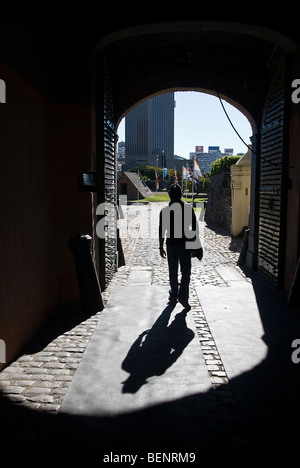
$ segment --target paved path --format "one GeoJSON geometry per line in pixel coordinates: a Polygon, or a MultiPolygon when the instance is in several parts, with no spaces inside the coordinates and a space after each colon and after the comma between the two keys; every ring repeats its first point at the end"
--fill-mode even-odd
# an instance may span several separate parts
{"type": "MultiPolygon", "coordinates": [[[[284,298],[268,294],[260,279],[254,283],[236,266],[241,241],[232,241],[231,237],[218,234],[201,223],[200,229],[204,250],[204,260],[193,259],[190,299],[192,307],[185,322],[187,327],[196,338],[186,346],[176,364],[168,367],[161,379],[150,377],[159,387],[157,392],[149,391],[154,387],[144,385],[141,392],[124,392],[126,399],[121,402],[118,396],[107,399],[109,390],[106,386],[96,403],[93,399],[93,374],[97,359],[91,351],[101,345],[105,355],[109,357],[101,371],[109,372],[109,363],[115,355],[119,375],[115,376],[115,389],[128,375],[110,346],[109,336],[116,327],[112,322],[121,303],[124,287],[132,310],[140,290],[148,291],[148,302],[157,297],[160,303],[152,311],[161,311],[161,302],[168,289],[168,273],[166,261],[159,256],[157,239],[151,232],[156,233],[159,205],[152,204],[145,207],[133,206],[125,208],[125,219],[119,222],[126,264],[117,272],[103,296],[107,308],[93,316],[82,316],[81,309],[67,311],[55,317],[33,341],[21,356],[0,374],[1,407],[5,422],[3,445],[10,446],[12,441],[25,446],[46,446],[54,436],[56,444],[99,444],[99,439],[108,446],[116,432],[136,436],[144,430],[146,440],[154,442],[153,425],[160,428],[160,440],[166,443],[169,439],[168,429],[190,426],[189,439],[190,446],[205,447],[247,446],[277,439],[281,434],[274,436],[274,404],[287,426],[285,435],[292,440],[298,435],[289,419],[292,412],[296,410],[297,366],[290,360],[292,339],[299,338],[295,331],[295,313],[287,311],[283,321],[284,298]],[[164,385],[170,385],[172,372],[178,372],[198,360],[194,389],[175,388],[170,402],[164,391],[164,385]],[[88,386],[84,392],[80,375],[89,374],[86,365],[91,367],[88,386]],[[143,409],[146,400],[153,410],[143,409]],[[194,356],[186,362],[190,348],[194,356]],[[100,418],[87,417],[101,412],[100,418]],[[78,409],[78,414],[74,414],[74,402],[78,409]],[[280,362],[283,366],[276,368],[275,362],[280,362]],[[270,346],[275,335],[276,345],[270,346]],[[277,332],[283,326],[286,333],[277,332]],[[128,409],[134,413],[128,418],[128,409]],[[165,428],[166,419],[171,424],[165,428]],[[263,423],[258,431],[257,423],[263,423]]],[[[124,360],[125,347],[135,342],[138,335],[154,324],[158,315],[154,313],[127,323],[126,332],[130,338],[119,340],[120,347],[126,345],[120,354],[124,360]]],[[[142,304],[147,303],[147,296],[140,296],[142,304]]],[[[180,374],[187,379],[191,372],[180,374]]],[[[178,437],[183,437],[179,430],[178,437]]]]}

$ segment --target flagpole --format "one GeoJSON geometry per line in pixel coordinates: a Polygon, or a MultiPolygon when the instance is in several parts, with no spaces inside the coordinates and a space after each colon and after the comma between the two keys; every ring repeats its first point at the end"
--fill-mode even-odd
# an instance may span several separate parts
{"type": "Polygon", "coordinates": [[[157,200],[157,170],[158,160],[158,156],[157,154],[156,161],[156,166],[155,177],[156,193],[156,202],[157,200]]]}
{"type": "Polygon", "coordinates": [[[187,200],[187,174],[186,176],[186,202],[187,200]]]}
{"type": "Polygon", "coordinates": [[[187,178],[186,180],[186,201],[187,199],[187,178]]]}
{"type": "Polygon", "coordinates": [[[183,186],[183,164],[182,166],[182,188],[181,186],[182,190],[182,193],[184,193],[183,186]]]}
{"type": "Polygon", "coordinates": [[[193,203],[194,189],[194,177],[195,163],[194,165],[195,160],[193,158],[193,166],[192,181],[192,205],[193,207],[193,203]]]}

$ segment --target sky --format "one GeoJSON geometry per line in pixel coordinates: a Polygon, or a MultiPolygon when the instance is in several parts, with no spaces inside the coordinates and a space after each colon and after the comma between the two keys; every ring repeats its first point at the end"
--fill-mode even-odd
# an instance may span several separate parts
{"type": "MultiPolygon", "coordinates": [[[[204,93],[196,92],[176,92],[175,95],[176,106],[175,111],[174,136],[174,154],[184,157],[189,159],[189,153],[195,151],[195,146],[204,146],[204,152],[208,151],[208,146],[219,146],[222,153],[225,148],[233,148],[233,154],[242,153],[246,152],[247,148],[237,135],[230,124],[226,116],[218,98],[204,93]]],[[[243,139],[248,145],[251,144],[250,137],[252,134],[251,126],[247,118],[237,109],[225,101],[223,101],[226,110],[233,124],[243,139]]],[[[125,141],[125,119],[123,119],[118,128],[119,141],[125,141]]]]}

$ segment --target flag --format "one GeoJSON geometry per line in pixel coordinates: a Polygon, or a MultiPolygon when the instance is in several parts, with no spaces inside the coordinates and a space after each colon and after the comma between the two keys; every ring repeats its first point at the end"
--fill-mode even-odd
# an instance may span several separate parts
{"type": "Polygon", "coordinates": [[[166,177],[168,172],[168,168],[165,168],[164,166],[163,171],[163,178],[165,178],[166,177]]]}
{"type": "Polygon", "coordinates": [[[157,171],[155,171],[155,175],[156,185],[156,190],[160,189],[159,188],[159,183],[157,173],[157,171]]]}
{"type": "Polygon", "coordinates": [[[200,168],[196,160],[194,160],[194,176],[198,179],[200,177],[202,177],[202,173],[200,168]]]}
{"type": "Polygon", "coordinates": [[[197,188],[198,183],[198,179],[194,174],[192,177],[192,182],[195,188],[197,188]]]}
{"type": "Polygon", "coordinates": [[[192,181],[193,177],[193,173],[191,172],[190,168],[187,168],[187,180],[192,181]]]}
{"type": "Polygon", "coordinates": [[[177,184],[178,184],[178,180],[176,168],[174,166],[174,183],[177,184]]]}
{"type": "Polygon", "coordinates": [[[190,180],[191,182],[192,178],[192,173],[190,169],[185,167],[186,166],[182,166],[182,176],[183,180],[190,180]]]}
{"type": "Polygon", "coordinates": [[[197,161],[195,159],[194,161],[194,176],[195,176],[197,180],[199,177],[203,179],[203,183],[205,180],[205,179],[201,170],[197,161]]]}

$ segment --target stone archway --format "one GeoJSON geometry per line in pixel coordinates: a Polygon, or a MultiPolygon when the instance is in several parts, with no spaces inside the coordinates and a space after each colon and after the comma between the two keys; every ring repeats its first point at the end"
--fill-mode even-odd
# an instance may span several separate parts
{"type": "MultiPolygon", "coordinates": [[[[102,63],[108,71],[109,77],[104,80],[111,90],[111,104],[113,111],[113,130],[117,125],[121,118],[136,104],[155,94],[172,90],[204,90],[232,103],[248,117],[253,130],[252,145],[254,157],[252,163],[251,203],[249,249],[249,262],[253,267],[257,263],[259,203],[258,205],[260,161],[260,131],[267,95],[273,78],[275,57],[278,51],[286,56],[294,52],[295,44],[283,34],[255,25],[228,22],[184,21],[140,25],[116,31],[100,40],[95,49],[96,60],[102,63]]],[[[103,152],[99,162],[105,166],[103,152]]]]}

